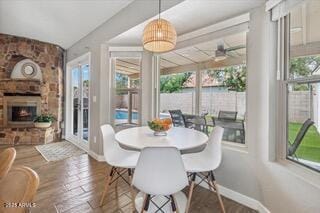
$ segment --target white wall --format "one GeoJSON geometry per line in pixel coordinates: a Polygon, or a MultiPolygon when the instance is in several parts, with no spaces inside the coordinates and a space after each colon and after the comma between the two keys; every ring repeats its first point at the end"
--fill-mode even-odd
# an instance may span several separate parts
{"type": "Polygon", "coordinates": [[[147,125],[147,121],[153,120],[152,119],[152,118],[154,107],[154,101],[153,97],[154,87],[152,80],[154,77],[153,63],[152,60],[153,54],[147,51],[144,51],[142,56],[142,60],[141,81],[141,124],[143,125],[147,125]]]}
{"type": "Polygon", "coordinates": [[[235,149],[224,147],[223,152],[223,159],[221,167],[216,171],[218,183],[228,188],[258,200],[269,209],[272,213],[316,212],[320,212],[320,190],[319,185],[320,175],[299,167],[293,166],[289,163],[272,161],[268,160],[274,155],[276,118],[275,109],[275,98],[276,94],[275,87],[276,80],[275,76],[276,36],[276,24],[271,22],[269,16],[265,13],[264,8],[258,8],[251,12],[250,19],[250,31],[248,37],[248,63],[247,112],[248,118],[247,127],[247,150],[241,152],[235,149]]]}
{"type": "MultiPolygon", "coordinates": [[[[90,85],[90,95],[97,97],[97,101],[91,103],[90,114],[91,117],[90,122],[90,151],[101,156],[103,154],[102,149],[102,138],[100,134],[100,125],[106,123],[110,123],[109,111],[111,110],[109,105],[110,95],[109,89],[111,80],[110,76],[108,46],[107,41],[114,37],[143,22],[156,15],[158,11],[158,1],[146,1],[136,0],[95,30],[79,41],[67,50],[67,62],[72,60],[88,52],[91,52],[91,67],[90,78],[92,83],[90,85]],[[95,136],[97,143],[93,143],[95,136]]],[[[181,2],[183,0],[171,0],[169,1],[164,1],[162,5],[163,11],[168,9],[181,2]]],[[[94,100],[91,96],[90,100],[94,100]]]]}

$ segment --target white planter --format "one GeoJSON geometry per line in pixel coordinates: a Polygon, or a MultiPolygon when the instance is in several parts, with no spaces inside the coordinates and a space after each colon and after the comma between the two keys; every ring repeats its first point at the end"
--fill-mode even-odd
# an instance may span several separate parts
{"type": "Polygon", "coordinates": [[[34,122],[34,126],[38,128],[49,128],[51,126],[51,122],[34,122]]]}

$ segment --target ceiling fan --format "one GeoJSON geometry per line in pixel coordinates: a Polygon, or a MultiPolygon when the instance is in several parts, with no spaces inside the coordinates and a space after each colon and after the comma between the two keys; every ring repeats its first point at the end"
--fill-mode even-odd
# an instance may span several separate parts
{"type": "Polygon", "coordinates": [[[208,50],[198,49],[197,47],[197,51],[204,52],[208,54],[210,54],[207,52],[213,52],[212,57],[213,57],[215,61],[220,61],[224,60],[229,56],[234,57],[230,52],[246,48],[246,46],[244,45],[240,45],[228,48],[225,48],[223,42],[221,42],[217,44],[217,49],[215,50],[208,50]]]}
{"type": "Polygon", "coordinates": [[[226,48],[225,48],[223,43],[222,44],[218,44],[217,47],[217,48],[214,52],[214,56],[213,56],[215,61],[220,61],[224,60],[229,56],[233,57],[233,55],[229,54],[230,52],[246,48],[246,46],[244,45],[239,45],[234,47],[226,48]]]}

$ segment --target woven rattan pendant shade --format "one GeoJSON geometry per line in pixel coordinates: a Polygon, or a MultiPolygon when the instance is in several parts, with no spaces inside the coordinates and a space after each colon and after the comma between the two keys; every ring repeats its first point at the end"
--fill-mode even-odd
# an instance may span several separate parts
{"type": "Polygon", "coordinates": [[[145,28],[143,34],[143,45],[145,49],[150,51],[153,52],[166,52],[172,50],[175,46],[177,37],[175,29],[170,22],[167,21],[163,19],[159,18],[150,22],[145,28]]]}

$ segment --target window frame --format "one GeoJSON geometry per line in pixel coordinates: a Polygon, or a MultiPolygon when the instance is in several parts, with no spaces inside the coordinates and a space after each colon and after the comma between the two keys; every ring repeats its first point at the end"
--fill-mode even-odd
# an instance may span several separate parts
{"type": "Polygon", "coordinates": [[[282,119],[278,123],[277,129],[278,133],[278,140],[280,141],[278,149],[278,159],[286,161],[301,166],[305,169],[319,173],[320,171],[314,168],[303,163],[288,157],[289,125],[289,95],[288,88],[290,84],[305,84],[320,83],[320,75],[309,76],[292,79],[289,77],[290,67],[290,46],[290,13],[283,17],[278,20],[278,69],[277,73],[278,87],[278,102],[279,100],[278,109],[278,118],[282,119]]]}

